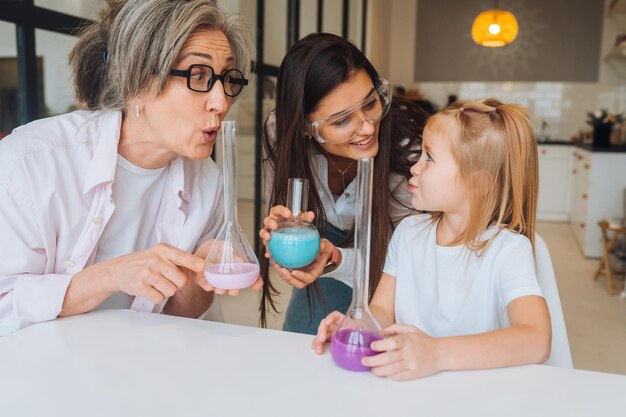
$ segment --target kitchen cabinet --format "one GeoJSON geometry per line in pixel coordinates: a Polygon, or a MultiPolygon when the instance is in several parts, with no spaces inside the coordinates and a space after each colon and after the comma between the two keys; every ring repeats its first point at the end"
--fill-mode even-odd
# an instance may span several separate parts
{"type": "Polygon", "coordinates": [[[603,218],[616,217],[622,217],[624,213],[623,193],[626,188],[626,152],[608,152],[587,150],[576,147],[572,149],[571,182],[571,200],[570,227],[573,232],[581,250],[586,257],[598,258],[602,256],[602,246],[598,221],[603,218]]]}
{"type": "Polygon", "coordinates": [[[537,220],[544,221],[557,221],[568,222],[570,215],[570,189],[572,146],[562,145],[540,145],[538,147],[539,175],[539,187],[537,213],[537,220]]]}
{"type": "MultiPolygon", "coordinates": [[[[622,77],[626,77],[626,39],[615,46],[604,55],[604,59],[614,71],[622,77]]],[[[620,33],[626,32],[626,0],[612,0],[610,3],[606,14],[617,27],[620,33]]]]}

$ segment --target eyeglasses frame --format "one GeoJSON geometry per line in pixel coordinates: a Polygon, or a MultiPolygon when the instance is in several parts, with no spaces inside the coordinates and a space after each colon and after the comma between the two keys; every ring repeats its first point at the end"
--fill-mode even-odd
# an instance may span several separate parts
{"type": "Polygon", "coordinates": [[[187,70],[178,70],[174,69],[170,71],[170,75],[173,76],[182,77],[187,79],[187,88],[196,92],[210,92],[217,81],[221,81],[225,95],[232,98],[236,97],[243,91],[243,87],[247,85],[249,81],[245,79],[242,72],[235,68],[227,70],[221,74],[217,74],[215,70],[211,66],[202,64],[191,64],[187,70]],[[191,72],[193,67],[200,67],[209,68],[213,74],[208,81],[206,90],[200,90],[192,88],[191,83],[191,72]],[[236,95],[232,95],[227,92],[224,82],[229,72],[232,72],[235,71],[241,75],[241,78],[231,78],[230,83],[242,85],[241,89],[236,95]]]}

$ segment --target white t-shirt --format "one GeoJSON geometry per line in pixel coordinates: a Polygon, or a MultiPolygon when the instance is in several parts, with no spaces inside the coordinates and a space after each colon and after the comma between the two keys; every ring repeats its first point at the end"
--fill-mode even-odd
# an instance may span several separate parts
{"type": "MultiPolygon", "coordinates": [[[[526,237],[506,230],[500,230],[480,257],[467,250],[465,246],[445,247],[436,244],[436,224],[431,223],[431,215],[421,215],[405,218],[396,229],[389,246],[384,272],[396,278],[395,299],[395,319],[397,323],[414,325],[433,337],[442,337],[483,333],[510,325],[507,314],[507,305],[514,299],[529,295],[543,296],[537,281],[532,245],[526,237]]],[[[484,234],[483,240],[495,231],[491,229],[484,234]]]]}
{"type": "MultiPolygon", "coordinates": [[[[125,203],[117,205],[111,217],[102,234],[96,250],[95,263],[110,259],[141,250],[154,246],[157,242],[155,231],[155,225],[166,182],[168,165],[157,169],[144,169],[133,164],[121,156],[118,156],[115,180],[112,185],[113,201],[121,201],[125,203]]],[[[119,292],[112,295],[95,309],[130,308],[134,297],[124,293],[119,292]]]]}

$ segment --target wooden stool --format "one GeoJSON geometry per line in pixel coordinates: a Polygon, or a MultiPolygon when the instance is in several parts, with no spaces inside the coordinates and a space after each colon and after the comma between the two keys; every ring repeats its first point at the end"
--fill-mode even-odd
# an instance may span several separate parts
{"type": "MultiPolygon", "coordinates": [[[[607,290],[610,295],[613,295],[617,289],[614,280],[624,281],[624,277],[618,277],[614,275],[618,273],[624,274],[624,271],[615,271],[611,265],[611,259],[615,257],[612,251],[617,241],[618,236],[622,234],[626,234],[626,227],[615,224],[611,224],[606,220],[603,220],[597,222],[601,229],[601,236],[603,247],[603,255],[598,268],[593,278],[595,282],[601,273],[607,275],[607,290]]],[[[623,283],[619,284],[618,283],[619,289],[623,288],[623,283]]]]}

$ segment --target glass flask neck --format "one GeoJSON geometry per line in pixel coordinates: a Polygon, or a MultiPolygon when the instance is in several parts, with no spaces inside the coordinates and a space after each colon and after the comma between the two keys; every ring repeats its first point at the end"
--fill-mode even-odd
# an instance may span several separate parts
{"type": "Polygon", "coordinates": [[[353,299],[352,306],[356,318],[360,317],[363,310],[368,310],[369,278],[370,242],[371,230],[371,212],[372,202],[373,158],[362,158],[358,163],[356,202],[355,230],[354,239],[356,259],[354,277],[353,299]]]}
{"type": "Polygon", "coordinates": [[[224,185],[224,216],[225,224],[233,223],[237,223],[237,191],[236,184],[235,137],[236,130],[234,121],[221,121],[222,140],[223,171],[224,185]]]}
{"type": "Polygon", "coordinates": [[[308,208],[308,192],[309,182],[307,179],[299,178],[288,178],[287,203],[287,207],[291,210],[293,218],[299,218],[301,213],[306,212],[308,208]]]}

